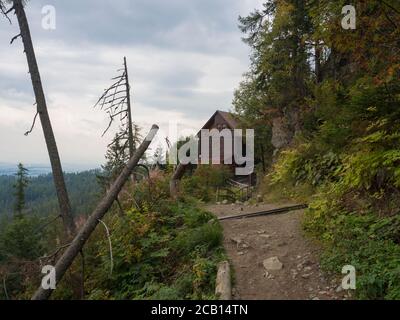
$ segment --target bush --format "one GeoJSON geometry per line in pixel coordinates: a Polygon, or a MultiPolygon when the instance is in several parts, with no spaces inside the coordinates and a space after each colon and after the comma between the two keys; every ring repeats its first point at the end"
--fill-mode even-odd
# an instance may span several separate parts
{"type": "Polygon", "coordinates": [[[358,212],[347,212],[339,207],[339,202],[324,199],[314,201],[306,213],[304,224],[306,231],[321,240],[325,249],[322,258],[322,267],[329,272],[340,274],[342,266],[349,264],[356,268],[357,276],[357,285],[356,296],[361,299],[400,299],[400,215],[389,217],[380,217],[371,212],[363,215],[358,212]]]}
{"type": "Polygon", "coordinates": [[[315,187],[321,185],[325,182],[335,178],[335,174],[340,168],[340,159],[336,154],[329,152],[322,154],[315,153],[310,144],[302,144],[296,148],[290,149],[282,152],[278,160],[273,169],[271,176],[271,181],[273,184],[290,183],[295,186],[306,182],[315,187]]]}
{"type": "Polygon", "coordinates": [[[17,259],[21,259],[32,260],[36,259],[42,255],[44,251],[42,236],[37,230],[40,228],[40,219],[33,217],[29,217],[21,216],[23,217],[16,218],[5,226],[3,231],[0,235],[0,262],[2,256],[4,258],[13,256],[17,259]]]}
{"type": "Polygon", "coordinates": [[[220,188],[226,185],[227,180],[233,177],[233,173],[226,166],[206,165],[200,165],[195,171],[193,175],[185,176],[182,180],[182,191],[184,195],[189,195],[207,202],[215,198],[215,193],[217,188],[220,188]]]}
{"type": "Polygon", "coordinates": [[[124,299],[206,299],[214,297],[216,267],[223,257],[222,242],[222,230],[218,222],[208,223],[214,218],[211,214],[198,208],[192,200],[175,203],[165,198],[150,209],[143,210],[131,209],[124,218],[113,216],[106,222],[112,231],[113,263],[113,273],[110,277],[110,259],[108,245],[108,241],[104,239],[92,244],[92,251],[99,251],[97,258],[91,263],[92,267],[90,274],[95,276],[86,283],[91,298],[124,299]]]}

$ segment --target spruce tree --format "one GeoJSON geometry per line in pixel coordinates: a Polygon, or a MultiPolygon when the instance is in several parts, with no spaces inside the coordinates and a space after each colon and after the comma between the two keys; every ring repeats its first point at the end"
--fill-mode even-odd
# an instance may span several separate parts
{"type": "Polygon", "coordinates": [[[102,174],[97,176],[99,184],[106,190],[107,190],[109,186],[114,180],[120,174],[128,160],[129,160],[129,156],[128,149],[121,145],[119,136],[117,133],[112,144],[109,145],[105,156],[106,162],[102,167],[102,174]]]}
{"type": "Polygon", "coordinates": [[[15,184],[14,183],[15,194],[14,192],[15,200],[14,211],[16,219],[17,218],[19,218],[23,216],[23,211],[25,207],[25,190],[28,185],[29,181],[28,176],[28,169],[25,168],[22,163],[18,163],[18,170],[16,174],[17,180],[15,184]]]}

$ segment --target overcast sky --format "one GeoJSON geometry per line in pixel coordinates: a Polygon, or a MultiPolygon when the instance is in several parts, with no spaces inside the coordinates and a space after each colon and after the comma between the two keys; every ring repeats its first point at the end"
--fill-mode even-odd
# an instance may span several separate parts
{"type": "MultiPolygon", "coordinates": [[[[249,64],[249,50],[242,41],[237,19],[239,15],[245,15],[261,6],[262,0],[38,0],[31,0],[26,8],[47,99],[49,111],[63,163],[96,166],[103,163],[106,146],[112,138],[112,131],[102,139],[101,135],[107,124],[107,117],[103,112],[91,108],[122,64],[123,56],[127,56],[133,95],[133,105],[134,120],[146,132],[152,123],[158,123],[164,133],[168,135],[168,120],[174,120],[194,133],[217,109],[229,111],[234,92],[249,64]],[[46,5],[53,5],[56,9],[56,30],[43,30],[41,9],[46,5]]],[[[23,163],[49,163],[40,123],[28,138],[22,134],[30,128],[35,111],[33,94],[20,39],[9,47],[10,38],[19,33],[14,17],[12,26],[0,16],[0,162],[23,163]]]]}

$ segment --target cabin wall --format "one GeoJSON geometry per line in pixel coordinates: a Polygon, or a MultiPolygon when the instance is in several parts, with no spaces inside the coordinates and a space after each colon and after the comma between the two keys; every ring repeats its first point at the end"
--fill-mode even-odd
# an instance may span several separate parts
{"type": "MultiPolygon", "coordinates": [[[[207,130],[218,129],[216,130],[221,131],[224,129],[230,129],[224,118],[217,113],[210,123],[202,129],[209,129],[207,130]]],[[[225,157],[225,142],[223,138],[220,138],[220,159],[219,157],[220,164],[225,164],[225,157]]],[[[212,151],[211,139],[210,137],[209,144],[209,157],[208,161],[211,165],[213,159],[216,159],[217,154],[214,155],[212,151]]],[[[203,163],[207,160],[201,156],[201,148],[202,144],[201,137],[200,135],[199,146],[199,163],[203,163]]],[[[233,142],[232,147],[231,155],[232,153],[231,161],[231,165],[228,164],[233,170],[236,166],[234,160],[233,151],[234,153],[233,142]]],[[[231,130],[233,136],[233,130],[231,130]]]]}

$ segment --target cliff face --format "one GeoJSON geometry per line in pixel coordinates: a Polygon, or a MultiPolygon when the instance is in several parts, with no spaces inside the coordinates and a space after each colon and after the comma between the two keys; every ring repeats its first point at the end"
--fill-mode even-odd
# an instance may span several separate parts
{"type": "Polygon", "coordinates": [[[281,150],[287,147],[292,143],[296,133],[300,131],[301,127],[300,115],[300,111],[296,111],[290,110],[281,115],[276,117],[272,121],[272,135],[271,142],[275,149],[273,154],[275,155],[281,150]]]}
{"type": "Polygon", "coordinates": [[[275,149],[275,153],[278,150],[283,148],[289,145],[292,137],[288,124],[285,118],[281,117],[273,119],[272,124],[272,135],[271,142],[275,149]]]}

